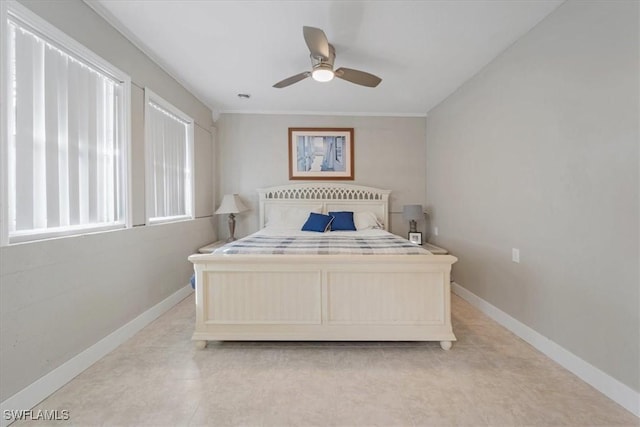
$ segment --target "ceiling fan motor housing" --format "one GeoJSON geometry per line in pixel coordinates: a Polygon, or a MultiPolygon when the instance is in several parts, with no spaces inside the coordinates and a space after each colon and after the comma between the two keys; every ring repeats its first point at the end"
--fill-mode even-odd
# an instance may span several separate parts
{"type": "Polygon", "coordinates": [[[321,57],[314,57],[312,54],[310,55],[312,67],[314,69],[324,69],[333,70],[334,63],[335,57],[335,49],[333,45],[329,44],[329,58],[325,60],[321,57]]]}

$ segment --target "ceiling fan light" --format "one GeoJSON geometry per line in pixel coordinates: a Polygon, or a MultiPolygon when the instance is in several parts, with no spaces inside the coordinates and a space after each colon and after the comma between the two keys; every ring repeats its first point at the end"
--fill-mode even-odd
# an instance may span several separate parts
{"type": "Polygon", "coordinates": [[[331,81],[334,77],[334,73],[332,70],[323,68],[319,68],[312,71],[312,78],[317,81],[320,82],[326,82],[331,81]]]}

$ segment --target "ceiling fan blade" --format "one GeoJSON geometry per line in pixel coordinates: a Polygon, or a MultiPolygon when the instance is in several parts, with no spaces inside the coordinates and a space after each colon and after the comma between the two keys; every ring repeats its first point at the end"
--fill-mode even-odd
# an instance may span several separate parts
{"type": "Polygon", "coordinates": [[[283,88],[289,86],[302,80],[310,76],[312,74],[309,72],[304,72],[287,78],[273,85],[274,88],[283,88]]]}
{"type": "Polygon", "coordinates": [[[304,26],[303,29],[303,33],[305,41],[313,57],[319,59],[325,60],[325,61],[329,59],[330,52],[329,51],[329,43],[327,38],[325,34],[322,30],[317,28],[304,26]]]}
{"type": "Polygon", "coordinates": [[[341,67],[335,71],[335,76],[344,80],[360,85],[370,87],[376,87],[382,80],[382,79],[372,74],[357,70],[341,67]]]}

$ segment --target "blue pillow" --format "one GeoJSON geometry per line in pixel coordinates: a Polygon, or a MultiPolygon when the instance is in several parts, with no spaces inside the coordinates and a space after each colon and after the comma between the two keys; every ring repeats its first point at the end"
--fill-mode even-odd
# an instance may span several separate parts
{"type": "Polygon", "coordinates": [[[312,212],[303,226],[302,231],[324,232],[329,229],[331,224],[334,219],[332,216],[314,213],[312,212]]]}
{"type": "Polygon", "coordinates": [[[355,226],[353,216],[353,212],[347,211],[340,212],[329,212],[329,215],[335,218],[331,224],[331,231],[355,231],[357,230],[355,226]]]}

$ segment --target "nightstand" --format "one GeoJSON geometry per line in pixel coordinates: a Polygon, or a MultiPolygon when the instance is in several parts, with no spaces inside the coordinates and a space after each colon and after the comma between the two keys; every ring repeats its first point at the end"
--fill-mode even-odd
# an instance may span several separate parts
{"type": "Polygon", "coordinates": [[[213,252],[216,249],[226,244],[226,242],[222,240],[221,240],[214,242],[207,245],[203,247],[199,248],[198,252],[204,254],[209,254],[213,252]]]}
{"type": "Polygon", "coordinates": [[[448,250],[445,249],[429,243],[426,242],[422,244],[422,248],[426,249],[435,255],[445,255],[449,253],[448,250]]]}

